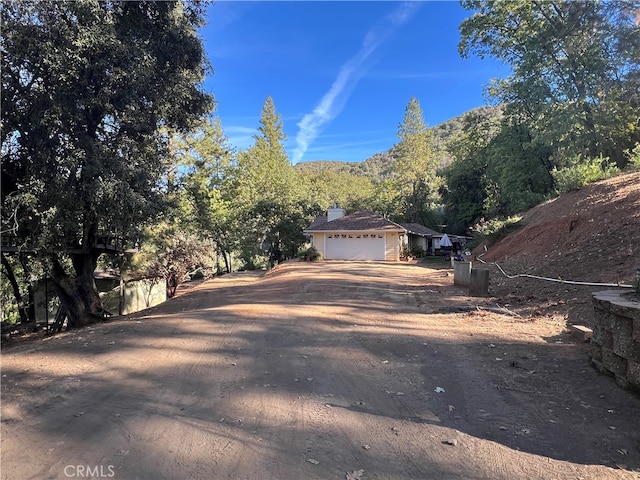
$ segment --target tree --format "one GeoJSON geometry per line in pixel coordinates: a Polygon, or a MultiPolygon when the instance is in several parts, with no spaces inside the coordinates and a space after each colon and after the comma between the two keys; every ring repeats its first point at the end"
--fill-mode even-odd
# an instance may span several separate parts
{"type": "Polygon", "coordinates": [[[438,164],[438,159],[433,150],[433,138],[424,120],[422,110],[417,99],[413,96],[407,105],[403,120],[398,129],[399,147],[399,155],[393,167],[400,190],[404,193],[407,205],[407,217],[412,222],[418,222],[418,213],[422,205],[430,203],[437,192],[438,181],[436,171],[438,164]]]}
{"type": "Polygon", "coordinates": [[[227,273],[231,272],[231,254],[238,244],[238,213],[234,206],[233,182],[237,171],[233,149],[229,143],[218,117],[204,119],[199,127],[185,137],[175,140],[176,146],[174,152],[181,171],[179,182],[184,196],[180,211],[182,220],[186,229],[190,224],[194,234],[214,242],[218,253],[223,259],[227,273]]]}
{"type": "Polygon", "coordinates": [[[197,273],[207,277],[215,260],[215,250],[209,241],[203,240],[193,233],[182,230],[180,225],[174,222],[161,221],[149,227],[145,233],[145,239],[139,252],[135,254],[131,260],[131,270],[138,274],[155,277],[162,277],[166,280],[167,295],[173,298],[179,285],[197,273]]]}
{"type": "Polygon", "coordinates": [[[512,68],[512,75],[506,79],[494,81],[488,90],[491,95],[507,105],[507,114],[516,118],[517,123],[525,123],[538,141],[552,147],[556,165],[562,166],[565,161],[579,155],[589,158],[605,155],[622,165],[626,162],[623,151],[637,144],[640,134],[640,126],[638,122],[640,65],[640,38],[634,16],[640,7],[640,2],[590,1],[528,1],[510,0],[498,2],[482,0],[463,0],[463,7],[475,13],[461,23],[459,51],[463,57],[477,52],[481,57],[489,55],[499,58],[512,68]]]}
{"type": "Polygon", "coordinates": [[[296,171],[297,176],[296,181],[303,193],[303,200],[308,205],[315,205],[318,212],[322,212],[331,207],[336,203],[348,210],[368,209],[363,203],[372,196],[374,188],[372,180],[366,177],[345,172],[334,171],[327,169],[314,172],[296,171]]]}
{"type": "Polygon", "coordinates": [[[456,160],[443,171],[446,181],[443,196],[450,217],[446,222],[462,231],[483,218],[506,217],[525,210],[545,199],[553,189],[549,163],[549,148],[534,139],[527,125],[514,123],[513,119],[501,115],[500,111],[488,116],[479,111],[467,113],[464,117],[463,128],[449,144],[449,149],[456,160]]]}
{"type": "Polygon", "coordinates": [[[548,161],[550,154],[549,148],[535,141],[527,125],[523,124],[513,124],[506,119],[501,123],[499,132],[491,140],[482,154],[486,160],[487,166],[485,174],[488,181],[485,198],[483,204],[483,216],[487,218],[500,217],[507,217],[524,211],[543,201],[553,189],[553,182],[548,161]]]}
{"type": "Polygon", "coordinates": [[[184,130],[211,108],[212,98],[198,88],[207,67],[202,43],[196,32],[203,19],[200,4],[177,1],[158,2],[82,1],[48,2],[19,0],[3,4],[1,15],[3,28],[2,51],[2,192],[3,212],[17,212],[17,227],[12,231],[27,241],[47,267],[67,316],[69,327],[81,326],[96,319],[102,309],[93,276],[101,250],[96,248],[99,237],[106,235],[134,239],[146,220],[161,208],[163,191],[158,181],[166,167],[166,138],[161,127],[184,130]]]}
{"type": "Polygon", "coordinates": [[[447,148],[455,159],[444,171],[446,185],[442,190],[442,195],[448,217],[446,222],[454,231],[459,230],[463,231],[483,216],[489,181],[487,175],[488,166],[485,152],[492,140],[500,132],[501,116],[501,111],[489,112],[478,110],[466,113],[462,120],[462,128],[451,139],[447,148]]]}
{"type": "Polygon", "coordinates": [[[242,247],[244,260],[249,267],[254,267],[254,257],[265,255],[261,248],[266,245],[276,246],[282,239],[284,232],[278,231],[277,226],[300,196],[296,183],[295,173],[284,147],[286,135],[283,131],[281,115],[277,113],[272,98],[268,97],[265,102],[261,114],[259,132],[254,136],[255,144],[247,150],[239,152],[235,204],[242,212],[241,224],[244,229],[242,247]]]}
{"type": "Polygon", "coordinates": [[[6,252],[0,252],[1,265],[0,272],[7,280],[8,284],[2,283],[1,287],[2,303],[2,307],[1,317],[2,322],[15,323],[19,320],[22,324],[30,321],[33,314],[32,302],[25,300],[25,296],[31,297],[33,293],[31,285],[25,277],[27,278],[25,265],[29,262],[24,255],[20,255],[19,262],[4,253],[6,252]],[[20,284],[27,286],[27,296],[22,290],[20,284]],[[23,281],[18,280],[17,270],[22,273],[23,281]]]}

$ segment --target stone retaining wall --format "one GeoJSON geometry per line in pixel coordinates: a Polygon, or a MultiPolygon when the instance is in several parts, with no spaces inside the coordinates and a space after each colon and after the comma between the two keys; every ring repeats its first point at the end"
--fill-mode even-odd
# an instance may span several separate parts
{"type": "Polygon", "coordinates": [[[624,388],[634,390],[640,390],[640,303],[632,292],[616,290],[597,292],[593,294],[594,316],[595,323],[591,343],[591,364],[601,372],[609,374],[615,377],[617,384],[624,388]]]}

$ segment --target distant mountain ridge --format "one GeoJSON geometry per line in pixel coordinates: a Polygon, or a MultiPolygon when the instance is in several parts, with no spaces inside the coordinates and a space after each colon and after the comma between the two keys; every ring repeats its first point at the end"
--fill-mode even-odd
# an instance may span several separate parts
{"type": "MultiPolygon", "coordinates": [[[[315,174],[328,171],[338,174],[348,174],[370,178],[375,182],[381,181],[388,177],[399,154],[398,143],[386,151],[378,153],[360,162],[353,162],[334,160],[323,160],[303,162],[294,165],[294,169],[300,173],[315,174]]],[[[472,114],[487,117],[497,117],[501,115],[502,108],[498,106],[481,106],[430,128],[434,137],[434,145],[440,157],[439,166],[443,168],[450,164],[453,160],[447,149],[448,144],[462,132],[466,118],[472,114]]]]}

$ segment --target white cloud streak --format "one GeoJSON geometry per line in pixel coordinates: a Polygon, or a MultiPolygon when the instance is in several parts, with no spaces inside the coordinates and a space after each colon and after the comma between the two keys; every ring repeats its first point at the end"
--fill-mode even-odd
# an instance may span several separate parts
{"type": "Polygon", "coordinates": [[[360,50],[343,65],[327,93],[323,96],[311,113],[307,113],[297,125],[299,129],[296,138],[296,146],[293,152],[293,163],[300,161],[311,144],[318,136],[323,128],[340,113],[354,88],[358,82],[367,71],[366,61],[386,39],[411,18],[414,13],[420,6],[420,2],[404,2],[392,12],[377,23],[368,31],[363,40],[360,50]]]}

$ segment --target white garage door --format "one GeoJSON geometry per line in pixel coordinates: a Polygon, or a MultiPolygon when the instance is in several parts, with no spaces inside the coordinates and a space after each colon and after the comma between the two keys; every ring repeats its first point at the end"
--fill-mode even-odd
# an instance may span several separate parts
{"type": "Polygon", "coordinates": [[[325,254],[325,259],[362,260],[385,260],[385,240],[383,235],[371,234],[331,234],[326,237],[325,254]]]}

